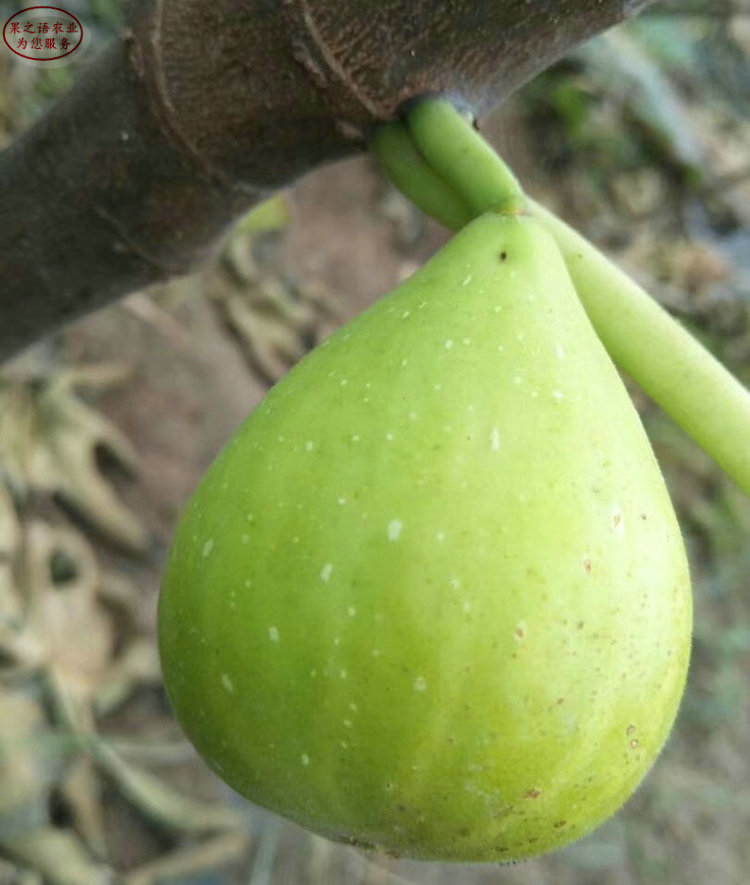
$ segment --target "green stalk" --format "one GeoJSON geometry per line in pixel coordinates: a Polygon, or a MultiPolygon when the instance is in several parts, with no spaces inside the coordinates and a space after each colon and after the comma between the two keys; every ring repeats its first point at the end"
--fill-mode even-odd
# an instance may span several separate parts
{"type": "MultiPolygon", "coordinates": [[[[667,312],[653,298],[577,232],[536,202],[526,199],[526,205],[557,242],[590,321],[613,361],[628,374],[703,448],[746,493],[750,494],[750,392],[667,312]]],[[[406,122],[413,143],[436,176],[442,201],[450,202],[446,192],[469,207],[473,217],[493,208],[518,206],[525,196],[512,171],[465,118],[445,99],[428,99],[413,107],[406,122]]],[[[406,173],[404,190],[428,214],[430,201],[423,196],[429,181],[421,166],[419,187],[411,184],[406,173]]],[[[455,231],[466,223],[456,211],[443,221],[455,231]]],[[[409,162],[416,165],[411,148],[406,149],[409,162]]]]}
{"type": "Polygon", "coordinates": [[[413,142],[430,167],[468,204],[475,217],[491,209],[503,209],[509,205],[523,205],[524,195],[520,183],[494,150],[473,127],[471,123],[446,99],[429,99],[416,104],[407,116],[407,123],[413,142]]]}
{"type": "Polygon", "coordinates": [[[427,214],[452,230],[459,230],[474,217],[466,202],[438,176],[417,151],[405,125],[397,121],[379,126],[370,145],[393,183],[414,203],[427,214]]]}

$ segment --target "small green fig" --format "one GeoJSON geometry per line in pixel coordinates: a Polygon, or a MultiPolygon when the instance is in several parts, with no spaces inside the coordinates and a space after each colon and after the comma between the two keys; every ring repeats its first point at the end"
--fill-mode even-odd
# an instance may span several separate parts
{"type": "Polygon", "coordinates": [[[623,384],[588,322],[555,243],[532,217],[490,212],[470,223],[422,269],[303,360],[250,416],[211,467],[181,519],[164,576],[159,615],[160,651],[168,694],[182,726],[215,773],[249,799],[332,838],[377,846],[394,855],[451,861],[501,861],[528,857],[562,846],[605,820],[629,797],[661,749],[676,715],[690,655],[691,607],[688,570],[678,525],[653,453],[623,384]]]}

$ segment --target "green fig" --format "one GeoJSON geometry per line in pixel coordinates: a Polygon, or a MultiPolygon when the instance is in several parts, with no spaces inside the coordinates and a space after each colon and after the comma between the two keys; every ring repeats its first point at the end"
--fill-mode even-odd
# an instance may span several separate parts
{"type": "Polygon", "coordinates": [[[628,798],[664,745],[683,691],[690,648],[691,608],[688,570],[678,525],[650,446],[623,384],[588,322],[555,243],[533,217],[489,212],[470,223],[418,272],[308,356],[269,393],[212,465],[181,518],[164,576],[159,615],[160,651],[168,694],[182,726],[212,769],[239,793],[330,838],[379,847],[393,855],[450,861],[506,861],[547,852],[582,835],[608,817],[628,798]]]}

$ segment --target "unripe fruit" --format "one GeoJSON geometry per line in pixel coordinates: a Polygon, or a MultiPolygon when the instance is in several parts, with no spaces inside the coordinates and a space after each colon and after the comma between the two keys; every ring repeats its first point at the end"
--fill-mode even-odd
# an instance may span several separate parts
{"type": "Polygon", "coordinates": [[[167,689],[179,720],[209,765],[230,785],[252,800],[329,837],[379,846],[395,855],[444,860],[493,861],[524,858],[568,843],[607,818],[627,799],[654,760],[670,730],[684,685],[689,654],[691,615],[688,572],[679,529],[654,456],[620,378],[591,329],[555,244],[532,218],[488,213],[467,226],[421,270],[297,365],[252,414],[207,473],[180,522],[164,579],[160,607],[160,647],[167,689]]]}

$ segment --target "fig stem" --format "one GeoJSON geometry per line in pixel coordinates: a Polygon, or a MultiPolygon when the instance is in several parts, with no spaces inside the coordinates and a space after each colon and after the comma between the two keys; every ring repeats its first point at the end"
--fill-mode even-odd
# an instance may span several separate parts
{"type": "Polygon", "coordinates": [[[745,493],[750,494],[750,392],[702,345],[654,299],[583,236],[538,203],[525,197],[516,176],[465,116],[446,99],[425,99],[408,110],[406,127],[381,134],[377,153],[395,184],[422,209],[454,230],[491,208],[514,211],[524,204],[555,239],[592,325],[615,364],[627,374],[708,453],[745,493]],[[437,197],[428,197],[427,192],[435,182],[437,197]],[[404,149],[402,161],[391,155],[404,149]],[[430,208],[437,202],[440,216],[430,208]],[[414,143],[406,147],[406,134],[414,143]],[[459,207],[468,207],[468,218],[459,207]]]}
{"type": "Polygon", "coordinates": [[[452,230],[459,230],[474,218],[474,214],[466,203],[426,162],[416,148],[404,122],[391,122],[378,127],[373,136],[371,147],[390,179],[410,200],[427,214],[452,230]]]}
{"type": "Polygon", "coordinates": [[[525,202],[525,195],[517,178],[492,147],[474,128],[470,119],[462,115],[447,99],[426,99],[416,104],[407,114],[407,126],[415,146],[426,162],[468,205],[474,217],[492,209],[517,211],[525,202]]]}

